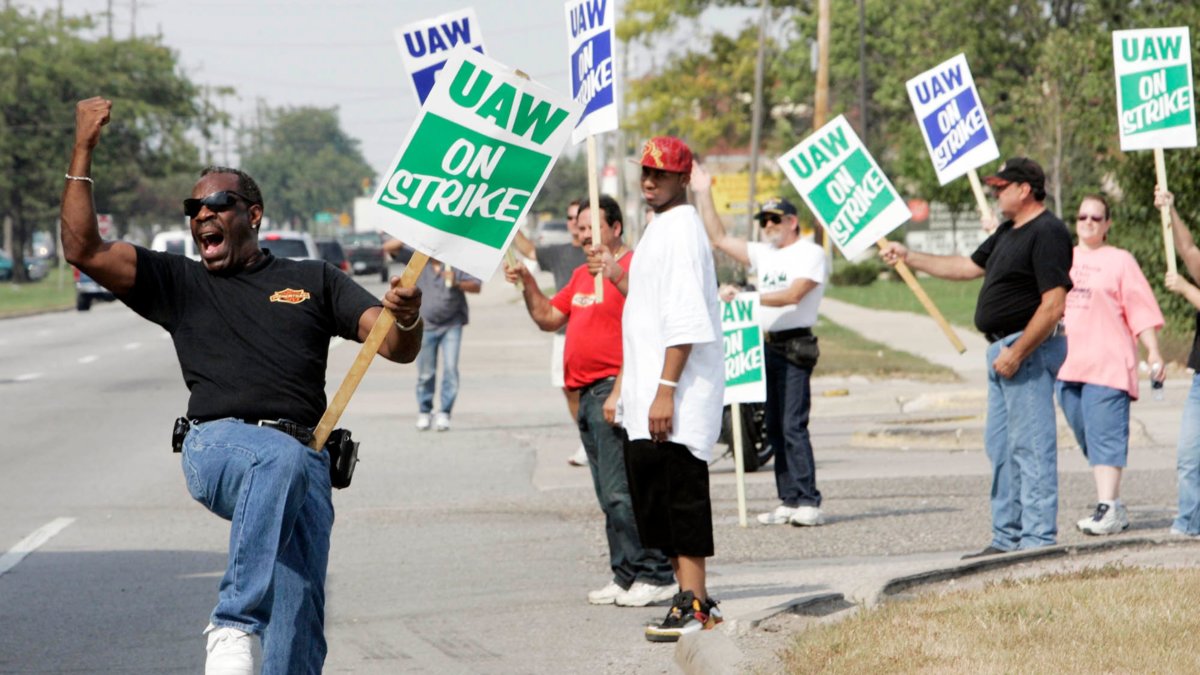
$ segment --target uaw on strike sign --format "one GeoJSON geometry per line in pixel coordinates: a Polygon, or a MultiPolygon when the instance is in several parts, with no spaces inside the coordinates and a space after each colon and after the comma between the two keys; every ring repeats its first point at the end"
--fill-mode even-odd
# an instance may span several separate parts
{"type": "Polygon", "coordinates": [[[724,350],[725,378],[724,404],[759,402],[766,401],[766,391],[764,361],[764,343],[758,315],[760,307],[759,293],[740,293],[729,303],[722,303],[722,323],[724,350]]]}
{"type": "Polygon", "coordinates": [[[1113,52],[1117,90],[1120,142],[1122,151],[1162,148],[1194,147],[1197,143],[1189,29],[1185,27],[1173,28],[1113,31],[1113,52]]]}
{"type": "Polygon", "coordinates": [[[406,69],[409,74],[419,102],[424,103],[433,87],[438,73],[442,70],[454,48],[460,45],[466,45],[480,54],[484,54],[484,45],[478,21],[472,7],[396,28],[395,35],[406,69]]]}
{"type": "Polygon", "coordinates": [[[566,142],[578,116],[576,103],[537,83],[514,74],[509,68],[464,46],[453,52],[402,146],[372,199],[383,230],[423,253],[484,279],[489,278],[566,142]]]}
{"type": "Polygon", "coordinates": [[[614,0],[569,0],[565,6],[567,25],[569,64],[572,96],[583,109],[581,118],[572,135],[572,142],[579,143],[589,136],[617,129],[618,125],[616,81],[614,77],[614,0]]]}
{"type": "Polygon", "coordinates": [[[978,167],[999,157],[999,152],[964,54],[960,54],[909,80],[906,86],[939,182],[944,185],[978,167]]]}
{"type": "Polygon", "coordinates": [[[843,116],[838,116],[779,158],[777,162],[845,257],[853,259],[911,217],[911,212],[843,116]]]}

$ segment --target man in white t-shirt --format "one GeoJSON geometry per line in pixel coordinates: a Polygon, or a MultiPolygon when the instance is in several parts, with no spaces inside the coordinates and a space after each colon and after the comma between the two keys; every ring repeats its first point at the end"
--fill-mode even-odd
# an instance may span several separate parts
{"type": "MultiPolygon", "coordinates": [[[[775,198],[765,203],[755,217],[762,230],[763,242],[752,242],[727,234],[715,210],[711,194],[711,177],[700,166],[693,171],[692,186],[712,246],[752,269],[757,275],[761,309],[760,322],[767,347],[764,351],[767,380],[766,422],[768,440],[774,449],[777,494],[781,502],[773,511],[757,515],[760,523],[767,525],[817,526],[823,523],[820,493],[816,486],[814,457],[808,429],[811,400],[810,381],[817,354],[816,337],[812,334],[827,279],[826,257],[821,247],[801,237],[796,207],[785,199],[775,198]]],[[[728,302],[740,289],[728,285],[721,289],[721,298],[728,302]]]]}
{"type": "Polygon", "coordinates": [[[625,448],[629,485],[640,538],[644,547],[661,549],[670,559],[680,587],[663,622],[645,627],[645,638],[657,642],[674,642],[685,634],[714,627],[721,619],[717,603],[708,596],[706,585],[706,558],[713,555],[712,519],[707,462],[719,432],[724,389],[723,348],[714,260],[698,213],[685,199],[693,160],[689,147],[675,137],[654,137],[645,144],[641,159],[641,187],[646,201],[656,214],[641,238],[627,276],[607,255],[603,273],[613,282],[628,289],[622,319],[624,365],[620,383],[605,406],[606,419],[614,414],[618,394],[628,440],[625,448]]]}

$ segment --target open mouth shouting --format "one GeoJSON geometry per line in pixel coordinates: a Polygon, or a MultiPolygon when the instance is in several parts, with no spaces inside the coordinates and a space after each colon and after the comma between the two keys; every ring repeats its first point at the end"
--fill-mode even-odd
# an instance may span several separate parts
{"type": "Polygon", "coordinates": [[[226,251],[226,238],[224,233],[218,229],[214,228],[204,228],[195,234],[195,239],[199,249],[202,259],[206,261],[214,260],[223,256],[226,251]]]}

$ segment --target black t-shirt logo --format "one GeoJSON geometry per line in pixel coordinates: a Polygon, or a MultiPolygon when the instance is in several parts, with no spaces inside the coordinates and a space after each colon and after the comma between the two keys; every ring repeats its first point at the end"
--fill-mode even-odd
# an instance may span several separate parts
{"type": "Polygon", "coordinates": [[[282,302],[290,304],[298,304],[310,298],[310,293],[301,289],[292,289],[288,288],[276,292],[270,296],[270,302],[282,302]]]}

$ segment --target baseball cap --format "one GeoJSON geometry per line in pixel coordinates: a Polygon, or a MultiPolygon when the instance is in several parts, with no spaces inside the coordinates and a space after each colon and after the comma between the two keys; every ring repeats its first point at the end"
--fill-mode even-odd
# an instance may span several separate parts
{"type": "Polygon", "coordinates": [[[669,172],[686,174],[691,172],[693,160],[692,153],[688,146],[680,139],[670,136],[656,136],[647,141],[643,147],[640,162],[641,166],[658,169],[669,172]]]}
{"type": "Polygon", "coordinates": [[[795,206],[786,199],[779,197],[775,197],[765,202],[762,206],[760,211],[755,214],[754,218],[760,220],[767,215],[797,215],[797,210],[795,206]]]}
{"type": "Polygon", "coordinates": [[[989,185],[998,187],[1013,183],[1026,183],[1036,190],[1044,190],[1045,176],[1043,170],[1039,164],[1030,159],[1022,157],[1015,157],[1007,160],[1002,164],[995,175],[984,178],[984,182],[989,185]]]}

